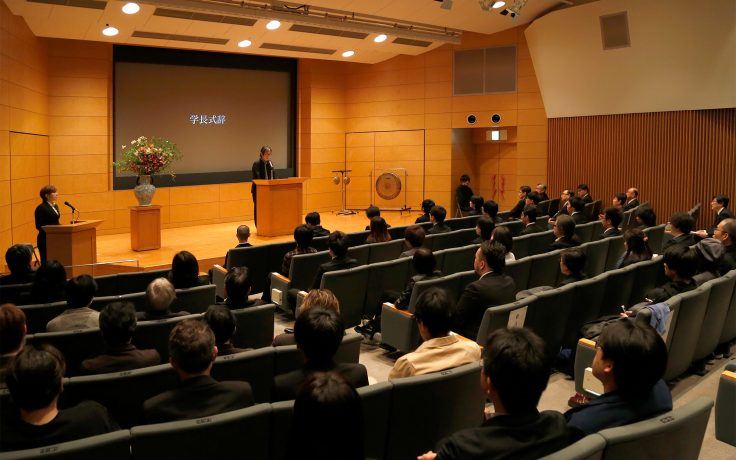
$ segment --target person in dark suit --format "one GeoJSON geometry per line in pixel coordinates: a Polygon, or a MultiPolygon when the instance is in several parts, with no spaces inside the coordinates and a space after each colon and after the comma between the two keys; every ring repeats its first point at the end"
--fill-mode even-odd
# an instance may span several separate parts
{"type": "Polygon", "coordinates": [[[512,218],[519,219],[523,210],[526,205],[526,199],[528,194],[531,193],[531,187],[527,185],[522,185],[519,190],[519,200],[517,204],[512,209],[510,214],[512,218]]]}
{"type": "Polygon", "coordinates": [[[622,211],[623,213],[623,208],[627,200],[626,195],[625,193],[618,192],[616,193],[615,193],[612,199],[612,203],[611,206],[622,211]]]}
{"type": "Polygon", "coordinates": [[[426,248],[420,248],[414,253],[412,262],[416,274],[410,278],[404,289],[394,303],[395,307],[403,310],[407,309],[410,301],[414,286],[419,281],[435,279],[441,277],[442,273],[436,269],[436,259],[432,252],[426,248]]]}
{"type": "Polygon", "coordinates": [[[445,220],[447,212],[445,208],[441,206],[434,206],[430,212],[430,221],[433,225],[428,231],[427,229],[427,234],[434,234],[451,232],[453,230],[445,224],[445,220]]]}
{"type": "Polygon", "coordinates": [[[479,217],[476,223],[475,232],[477,236],[472,242],[474,244],[479,244],[485,241],[489,241],[491,238],[496,227],[495,224],[491,218],[485,215],[479,217]]]}
{"type": "Polygon", "coordinates": [[[468,216],[479,216],[483,215],[483,208],[484,200],[482,196],[477,195],[473,195],[470,200],[470,205],[472,209],[469,211],[468,216]]]}
{"type": "Polygon", "coordinates": [[[207,283],[206,280],[199,279],[199,266],[196,257],[188,251],[182,250],[175,254],[172,260],[171,269],[166,277],[171,282],[175,289],[184,289],[199,286],[207,283]]]}
{"type": "Polygon", "coordinates": [[[561,194],[560,199],[558,210],[554,215],[549,218],[548,222],[551,227],[557,218],[561,215],[570,215],[570,206],[569,201],[572,196],[572,192],[566,188],[561,194]]]}
{"type": "MultiPolygon", "coordinates": [[[[254,180],[258,179],[262,180],[267,179],[276,179],[275,169],[271,161],[272,151],[271,147],[265,145],[260,148],[259,160],[255,161],[252,166],[252,179],[254,180]]],[[[254,212],[254,220],[257,228],[257,189],[256,184],[252,182],[251,188],[251,192],[253,200],[254,212]]]]}
{"type": "Polygon", "coordinates": [[[99,316],[99,326],[106,348],[106,352],[96,357],[81,361],[81,371],[86,374],[99,374],[123,371],[161,364],[161,357],[155,349],[138,350],[132,343],[132,337],[137,325],[135,307],[131,302],[112,302],[103,308],[99,316]]]}
{"type": "Polygon", "coordinates": [[[456,188],[455,195],[457,205],[462,212],[466,212],[470,211],[470,202],[471,198],[474,194],[473,190],[469,187],[470,181],[470,176],[466,174],[462,174],[460,178],[460,185],[456,188]]]}
{"type": "Polygon", "coordinates": [[[592,203],[594,201],[591,195],[590,194],[589,187],[586,183],[582,183],[578,185],[577,190],[577,196],[581,199],[583,200],[584,204],[592,203]]]}
{"type": "Polygon", "coordinates": [[[684,292],[696,289],[696,284],[692,278],[697,272],[698,257],[696,251],[687,246],[678,246],[676,245],[663,251],[663,262],[665,277],[668,281],[664,284],[648,291],[645,295],[645,301],[653,303],[665,302],[671,297],[684,292]]]}
{"type": "Polygon", "coordinates": [[[547,185],[544,183],[538,183],[535,189],[536,193],[540,196],[541,201],[545,201],[549,200],[549,197],[547,193],[547,185]]]}
{"type": "Polygon", "coordinates": [[[404,250],[399,257],[412,257],[417,250],[422,247],[426,234],[425,229],[418,225],[412,225],[407,227],[404,233],[404,250]]]}
{"type": "Polygon", "coordinates": [[[701,238],[712,237],[716,229],[721,221],[734,218],[733,212],[728,207],[730,200],[728,196],[724,195],[717,195],[712,198],[710,205],[712,210],[715,212],[714,224],[706,230],[700,230],[696,232],[697,236],[701,238]]]}
{"type": "Polygon", "coordinates": [[[490,334],[483,349],[481,387],[485,396],[493,402],[495,415],[483,421],[479,427],[463,429],[439,441],[436,447],[436,453],[431,451],[419,456],[419,460],[483,459],[512,458],[526,459],[539,458],[566,447],[570,442],[570,433],[563,415],[556,411],[538,411],[537,406],[543,392],[547,386],[552,366],[552,362],[542,339],[527,328],[497,329],[490,334]]]}
{"type": "Polygon", "coordinates": [[[59,225],[60,211],[57,203],[58,197],[57,187],[51,185],[46,185],[40,189],[40,197],[42,201],[36,208],[34,213],[35,221],[35,226],[38,231],[37,241],[37,245],[39,252],[41,264],[45,264],[47,260],[46,241],[46,233],[42,227],[46,225],[59,225]]]}
{"type": "Polygon", "coordinates": [[[575,282],[587,279],[587,275],[583,272],[586,261],[586,256],[584,251],[579,248],[569,248],[561,251],[560,258],[560,271],[564,277],[556,287],[560,287],[575,282]]]}
{"type": "Polygon", "coordinates": [[[219,356],[223,356],[237,353],[249,350],[251,348],[237,348],[233,345],[232,340],[237,328],[237,321],[235,315],[230,308],[220,305],[210,305],[203,317],[215,335],[215,343],[217,347],[219,356]]]}
{"type": "Polygon", "coordinates": [[[333,358],[344,337],[345,331],[344,324],[338,313],[330,309],[315,307],[303,312],[297,317],[294,328],[295,339],[297,346],[304,354],[305,364],[301,369],[284,374],[275,376],[272,397],[273,402],[294,399],[303,383],[312,373],[333,371],[338,373],[356,388],[368,385],[367,369],[361,364],[353,363],[335,363],[333,358]]]}
{"type": "Polygon", "coordinates": [[[514,301],[516,292],[514,280],[503,273],[505,266],[505,247],[497,242],[483,242],[476,252],[474,262],[474,270],[481,278],[467,285],[456,305],[453,317],[453,331],[471,340],[476,338],[484,312],[489,307],[500,305],[514,301]]]}
{"type": "Polygon", "coordinates": [[[316,237],[328,236],[331,232],[321,226],[321,215],[317,212],[309,212],[305,217],[305,222],[313,232],[313,236],[316,237]]]}
{"type": "Polygon", "coordinates": [[[623,212],[631,210],[639,206],[639,192],[637,188],[631,187],[626,192],[626,200],[627,200],[623,206],[623,212]]]}
{"type": "Polygon", "coordinates": [[[209,375],[218,352],[214,334],[205,322],[195,319],[188,319],[178,323],[172,331],[169,339],[170,361],[180,380],[178,387],[148,399],[143,403],[143,419],[145,423],[150,424],[199,418],[245,408],[255,404],[251,385],[243,381],[230,381],[218,382],[209,375]]]}
{"type": "Polygon", "coordinates": [[[231,309],[238,309],[247,308],[262,305],[265,303],[261,299],[253,300],[249,300],[249,296],[252,288],[252,281],[249,275],[249,271],[247,267],[232,267],[225,276],[224,285],[225,300],[221,303],[231,309]]]}
{"type": "Polygon", "coordinates": [[[430,222],[430,214],[431,208],[437,204],[431,199],[424,199],[421,204],[422,212],[424,213],[415,220],[415,224],[425,223],[430,222]]]}
{"type": "Polygon", "coordinates": [[[0,285],[23,284],[32,283],[35,276],[35,272],[32,268],[32,244],[14,244],[7,249],[5,255],[5,260],[11,274],[0,277],[0,285]]]}
{"type": "Polygon", "coordinates": [[[713,237],[721,242],[724,246],[725,251],[720,268],[721,273],[726,273],[731,270],[736,269],[736,219],[725,219],[720,222],[714,233],[713,237]]]}
{"type": "Polygon", "coordinates": [[[656,220],[656,212],[649,206],[645,205],[643,206],[638,206],[633,212],[633,217],[636,224],[637,228],[643,230],[647,228],[652,227],[657,225],[656,220]]]}
{"type": "Polygon", "coordinates": [[[623,216],[620,210],[612,207],[605,209],[599,217],[604,227],[604,230],[600,237],[601,239],[611,237],[620,236],[621,234],[619,227],[622,221],[623,216]]]}
{"type": "Polygon", "coordinates": [[[540,232],[541,230],[536,224],[537,215],[537,211],[536,206],[532,205],[527,205],[524,209],[521,216],[521,221],[525,224],[525,228],[520,232],[521,235],[525,235],[540,232]]]}
{"type": "Polygon", "coordinates": [[[497,203],[492,200],[488,200],[483,203],[483,214],[489,217],[493,220],[494,224],[498,224],[502,222],[502,219],[498,215],[499,208],[497,203]]]}
{"type": "Polygon", "coordinates": [[[145,291],[146,303],[147,308],[145,312],[136,312],[137,320],[142,321],[150,321],[188,315],[190,312],[184,311],[171,312],[171,307],[176,300],[176,292],[170,281],[166,278],[161,277],[150,282],[145,291]]]}
{"type": "Polygon", "coordinates": [[[672,215],[670,219],[670,233],[672,237],[663,244],[662,251],[674,246],[687,247],[694,245],[695,241],[693,235],[691,234],[694,224],[694,220],[690,214],[683,212],[677,212],[672,215]]]}
{"type": "Polygon", "coordinates": [[[579,246],[580,242],[575,235],[575,229],[576,225],[572,217],[565,215],[560,215],[553,224],[553,233],[556,239],[550,246],[550,250],[562,249],[570,247],[579,246]]]}
{"type": "Polygon", "coordinates": [[[328,242],[328,246],[331,260],[320,265],[312,285],[312,289],[319,289],[321,284],[322,276],[326,272],[351,268],[358,266],[357,260],[347,257],[348,243],[345,233],[340,231],[334,231],[329,235],[328,242]]]}
{"type": "Polygon", "coordinates": [[[572,197],[569,201],[569,209],[570,215],[573,219],[576,225],[584,224],[588,222],[585,213],[585,204],[581,198],[577,197],[572,197]]]}
{"type": "MultiPolygon", "coordinates": [[[[248,242],[250,235],[250,228],[246,225],[239,225],[236,230],[236,237],[239,243],[233,248],[239,248],[250,247],[253,245],[248,242]]],[[[223,266],[227,269],[228,263],[228,254],[226,253],[223,266]]],[[[211,274],[210,277],[211,280],[211,274]]]]}

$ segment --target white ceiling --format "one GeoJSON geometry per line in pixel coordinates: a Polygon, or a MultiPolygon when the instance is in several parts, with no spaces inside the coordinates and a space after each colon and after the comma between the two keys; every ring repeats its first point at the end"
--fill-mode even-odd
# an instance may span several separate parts
{"type": "MultiPolygon", "coordinates": [[[[341,53],[346,50],[355,50],[355,55],[348,59],[353,62],[372,63],[380,62],[400,54],[417,55],[442,45],[442,39],[432,40],[431,46],[423,47],[391,43],[394,37],[389,32],[389,39],[381,44],[373,43],[376,32],[363,39],[348,38],[289,31],[291,23],[283,21],[280,30],[268,31],[265,27],[268,19],[260,19],[252,26],[209,22],[158,16],[153,16],[156,6],[193,11],[192,4],[201,12],[232,15],[233,4],[226,5],[224,1],[207,3],[201,0],[142,0],[140,13],[128,16],[120,10],[126,2],[109,0],[104,10],[31,2],[24,0],[3,0],[14,14],[22,16],[36,36],[119,43],[124,44],[292,57],[343,60],[341,53]],[[225,45],[132,37],[133,31],[140,31],[228,39],[225,45]],[[337,50],[331,55],[264,49],[259,47],[265,42],[337,50]],[[101,32],[106,24],[113,25],[121,31],[116,37],[104,37],[101,32]],[[237,43],[245,39],[251,40],[254,44],[247,48],[238,48],[237,43]]],[[[454,0],[452,10],[441,9],[439,1],[431,0],[306,0],[313,10],[323,9],[338,10],[347,16],[353,13],[364,16],[374,16],[382,23],[394,22],[422,24],[443,28],[491,34],[527,23],[551,10],[564,5],[560,0],[529,0],[516,19],[499,15],[498,10],[482,11],[477,0],[454,0]]],[[[592,0],[576,0],[575,4],[586,3],[592,0]]],[[[335,20],[336,29],[345,24],[335,20]]],[[[302,23],[310,21],[303,18],[302,23]]]]}

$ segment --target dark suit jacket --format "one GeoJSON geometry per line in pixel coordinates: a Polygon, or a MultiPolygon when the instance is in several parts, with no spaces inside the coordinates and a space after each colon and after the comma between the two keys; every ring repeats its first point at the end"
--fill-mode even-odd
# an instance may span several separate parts
{"type": "Polygon", "coordinates": [[[38,231],[37,240],[37,245],[42,263],[46,263],[46,232],[41,228],[45,225],[59,225],[60,214],[58,205],[52,206],[47,202],[45,201],[36,207],[34,214],[35,220],[35,226],[38,231]],[[57,212],[53,212],[55,208],[57,212]]]}
{"type": "Polygon", "coordinates": [[[612,227],[605,230],[604,231],[601,235],[601,239],[611,237],[619,236],[622,234],[621,233],[619,229],[615,227],[612,227]]]}
{"type": "Polygon", "coordinates": [[[584,224],[588,222],[585,216],[584,212],[576,212],[570,215],[571,219],[572,218],[576,225],[584,224]]]}
{"type": "MultiPolygon", "coordinates": [[[[268,179],[268,172],[271,171],[273,172],[272,178],[276,178],[275,169],[268,169],[268,163],[263,161],[260,159],[253,163],[252,168],[252,179],[268,179]]],[[[251,192],[252,193],[256,192],[256,187],[255,183],[252,183],[251,192]]]]}
{"type": "Polygon", "coordinates": [[[443,222],[443,223],[436,224],[431,227],[431,228],[427,230],[426,234],[435,234],[451,232],[453,230],[443,222]]]}
{"type": "Polygon", "coordinates": [[[456,201],[458,205],[462,211],[468,211],[470,208],[470,198],[474,195],[473,191],[469,186],[465,185],[459,185],[456,189],[456,201]]]}
{"type": "Polygon", "coordinates": [[[590,194],[586,194],[582,199],[583,200],[585,204],[591,203],[594,201],[590,194]]]}
{"type": "Polygon", "coordinates": [[[301,386],[311,373],[316,372],[320,372],[333,371],[338,373],[348,381],[352,386],[356,388],[368,385],[367,369],[362,364],[352,363],[335,363],[325,368],[318,368],[307,365],[304,368],[284,374],[275,377],[272,395],[272,402],[291,400],[295,399],[298,391],[301,386]]]}
{"type": "Polygon", "coordinates": [[[542,192],[540,195],[541,199],[540,201],[545,201],[549,200],[549,197],[547,193],[546,192],[542,192]]]}
{"type": "Polygon", "coordinates": [[[525,206],[526,201],[525,199],[521,199],[512,209],[510,213],[511,217],[516,218],[516,219],[520,218],[523,210],[525,206]]]}
{"type": "Polygon", "coordinates": [[[624,212],[635,208],[639,206],[639,202],[638,198],[634,198],[623,206],[623,210],[624,212]]]}
{"type": "Polygon", "coordinates": [[[678,246],[687,247],[691,246],[695,244],[694,238],[692,234],[683,234],[676,237],[670,239],[665,242],[662,247],[662,252],[667,249],[674,246],[678,246]]]}
{"type": "Polygon", "coordinates": [[[515,301],[516,290],[514,280],[506,275],[490,272],[478,280],[473,282],[466,286],[455,308],[453,319],[454,326],[453,331],[471,340],[476,339],[482,318],[485,311],[488,307],[500,305],[515,301]]]}
{"type": "Polygon", "coordinates": [[[712,237],[714,232],[716,228],[720,223],[722,221],[730,218],[734,218],[734,215],[732,211],[725,207],[724,207],[720,213],[715,215],[714,223],[707,231],[709,236],[712,237]]]}
{"type": "Polygon", "coordinates": [[[312,286],[313,289],[319,289],[321,283],[322,275],[327,272],[332,271],[353,268],[358,265],[357,260],[346,256],[342,258],[334,258],[330,261],[320,265],[313,283],[312,286]]]}
{"type": "Polygon", "coordinates": [[[420,216],[415,220],[415,224],[418,224],[430,222],[430,218],[429,214],[424,214],[420,216]]]}
{"type": "Polygon", "coordinates": [[[313,234],[314,237],[329,236],[330,232],[329,230],[324,228],[320,225],[316,225],[318,226],[310,226],[312,230],[313,234]]]}
{"type": "Polygon", "coordinates": [[[531,223],[526,226],[520,233],[520,235],[525,235],[539,232],[542,230],[535,224],[537,223],[531,223]]]}
{"type": "Polygon", "coordinates": [[[579,241],[573,238],[567,238],[563,237],[558,240],[554,241],[550,246],[550,250],[562,249],[581,245],[579,241]]]}
{"type": "Polygon", "coordinates": [[[161,358],[158,352],[154,349],[139,350],[133,344],[128,344],[121,347],[108,349],[106,353],[93,358],[82,361],[80,368],[83,373],[88,374],[98,374],[123,371],[161,364],[161,358]]]}
{"type": "Polygon", "coordinates": [[[442,274],[439,270],[435,270],[432,274],[427,275],[419,274],[412,276],[407,284],[404,289],[394,303],[395,307],[399,309],[406,309],[408,306],[410,301],[414,286],[416,282],[426,280],[436,279],[442,276],[442,274]]]}
{"type": "Polygon", "coordinates": [[[250,384],[242,381],[232,381],[218,382],[210,376],[199,376],[181,382],[176,389],[170,390],[148,399],[143,403],[143,420],[148,424],[199,418],[245,408],[254,405],[254,400],[250,384]]]}

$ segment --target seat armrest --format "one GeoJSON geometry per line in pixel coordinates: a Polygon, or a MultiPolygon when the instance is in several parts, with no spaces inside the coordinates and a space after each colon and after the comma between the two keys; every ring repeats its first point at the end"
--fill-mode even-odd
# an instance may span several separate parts
{"type": "Polygon", "coordinates": [[[397,313],[410,318],[413,318],[413,314],[407,310],[404,310],[396,308],[394,304],[387,302],[386,302],[382,304],[383,309],[384,308],[389,309],[397,313]]]}
{"type": "Polygon", "coordinates": [[[300,311],[302,303],[303,303],[308,293],[307,292],[302,290],[303,291],[298,291],[296,298],[296,301],[295,316],[297,316],[299,311],[300,311]]]}
{"type": "Polygon", "coordinates": [[[272,272],[269,274],[270,280],[270,295],[272,302],[279,306],[281,308],[286,311],[291,311],[291,305],[290,307],[287,293],[291,287],[290,279],[277,272],[272,272]]]}
{"type": "Polygon", "coordinates": [[[216,287],[215,292],[216,296],[225,299],[224,285],[225,287],[225,277],[228,271],[223,267],[219,265],[215,264],[212,271],[212,282],[216,287]]]}
{"type": "Polygon", "coordinates": [[[217,271],[224,274],[227,274],[227,269],[218,264],[214,264],[213,267],[213,271],[217,271]]]}
{"type": "Polygon", "coordinates": [[[584,382],[585,369],[591,366],[596,352],[596,344],[594,341],[583,338],[578,341],[575,357],[574,368],[575,391],[589,397],[595,397],[595,395],[584,390],[583,382],[584,382]]]}

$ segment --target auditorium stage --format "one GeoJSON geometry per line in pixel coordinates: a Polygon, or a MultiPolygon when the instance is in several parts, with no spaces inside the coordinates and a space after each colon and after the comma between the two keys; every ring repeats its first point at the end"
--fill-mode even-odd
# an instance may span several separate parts
{"type": "MultiPolygon", "coordinates": [[[[162,229],[161,249],[137,252],[130,249],[130,233],[97,236],[97,258],[99,263],[113,263],[109,270],[104,270],[105,273],[134,270],[150,270],[169,268],[174,254],[181,250],[188,250],[199,260],[200,271],[205,272],[214,264],[222,264],[227,250],[237,244],[235,233],[238,225],[245,224],[251,228],[251,237],[249,241],[253,245],[292,240],[291,234],[278,237],[259,237],[253,220],[234,222],[176,228],[162,229]]],[[[332,213],[321,213],[322,226],[330,230],[340,230],[346,232],[363,231],[368,222],[363,212],[353,215],[343,216],[332,213]]],[[[405,212],[383,211],[382,215],[390,225],[395,226],[412,224],[421,212],[405,212]]]]}

